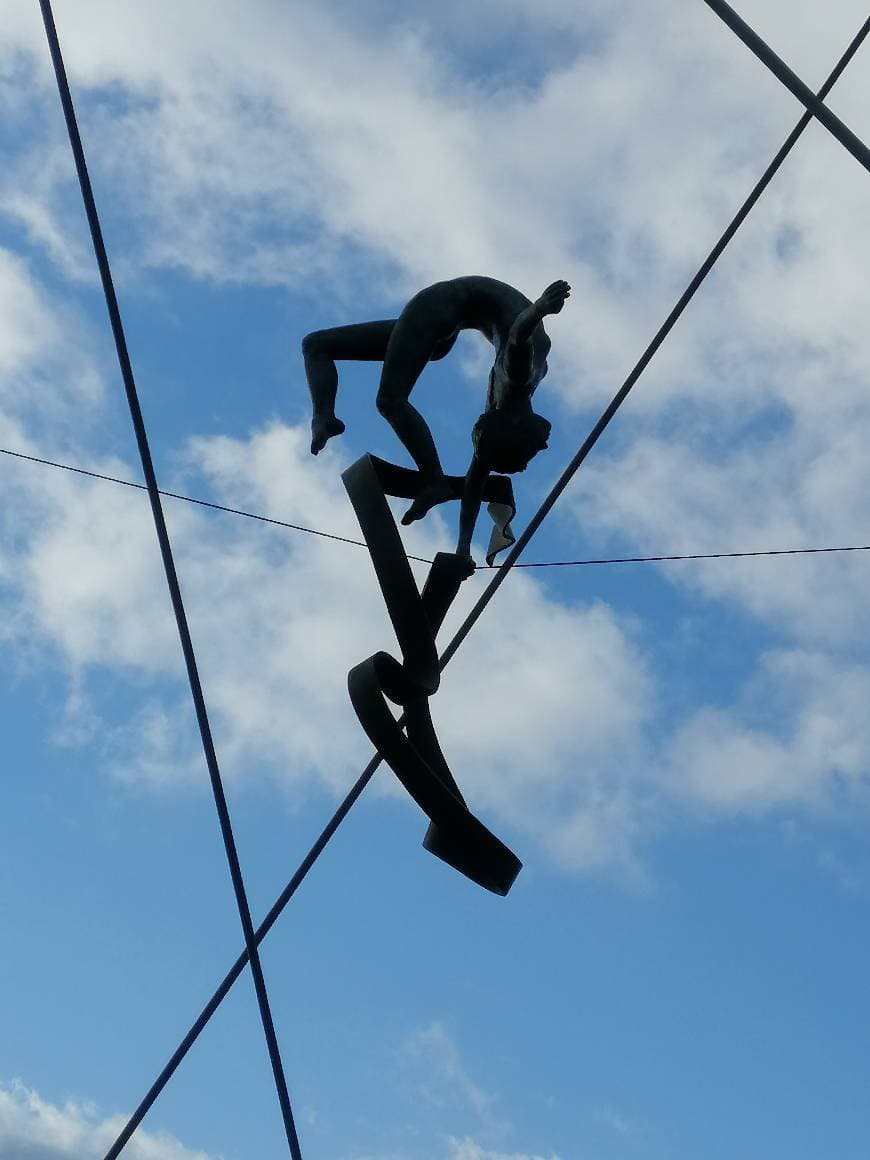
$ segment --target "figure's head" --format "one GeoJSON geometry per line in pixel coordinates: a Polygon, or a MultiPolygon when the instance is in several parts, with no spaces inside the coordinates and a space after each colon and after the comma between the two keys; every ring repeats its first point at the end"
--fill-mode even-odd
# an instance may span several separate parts
{"type": "Polygon", "coordinates": [[[548,420],[533,412],[529,406],[521,409],[507,408],[489,410],[480,416],[472,431],[472,440],[476,455],[488,470],[507,474],[523,471],[536,454],[547,447],[551,426],[548,420]]]}

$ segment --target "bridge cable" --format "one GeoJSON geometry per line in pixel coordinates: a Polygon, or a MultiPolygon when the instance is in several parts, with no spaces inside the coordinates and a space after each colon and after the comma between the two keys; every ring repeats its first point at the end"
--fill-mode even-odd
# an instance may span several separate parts
{"type": "MultiPolygon", "coordinates": [[[[535,569],[665,562],[846,553],[870,551],[870,545],[847,545],[778,549],[763,549],[681,554],[571,559],[515,563],[513,569],[535,569]]],[[[367,548],[363,541],[206,500],[160,488],[160,495],[200,506],[353,546],[367,548]]],[[[0,447],[0,454],[139,490],[147,491],[147,486],[114,476],[0,447]]],[[[429,558],[408,554],[408,560],[430,565],[434,562],[429,558]]],[[[478,572],[495,571],[500,565],[479,565],[478,572]]]]}
{"type": "Polygon", "coordinates": [[[91,184],[50,0],[39,0],[48,42],[104,293],[123,381],[149,496],[156,530],[185,662],[240,918],[289,1147],[293,1160],[303,1160],[295,1125],[248,901],[197,666],[148,441],[108,259],[91,184]]]}

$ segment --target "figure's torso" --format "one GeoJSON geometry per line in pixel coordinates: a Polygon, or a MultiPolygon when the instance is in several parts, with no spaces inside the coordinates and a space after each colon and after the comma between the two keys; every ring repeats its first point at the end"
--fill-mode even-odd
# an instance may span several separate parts
{"type": "Polygon", "coordinates": [[[437,326],[443,332],[438,338],[449,347],[460,330],[473,329],[483,334],[496,349],[488,394],[488,407],[500,408],[514,401],[528,400],[546,371],[546,360],[551,343],[541,322],[535,327],[530,340],[531,345],[530,358],[526,364],[528,371],[522,382],[514,382],[510,371],[509,340],[512,328],[518,316],[533,304],[530,299],[510,285],[490,277],[473,275],[443,281],[424,288],[408,304],[404,313],[413,315],[420,309],[430,318],[437,318],[437,326]]]}
{"type": "Polygon", "coordinates": [[[510,285],[486,276],[473,275],[455,278],[441,285],[450,287],[454,294],[458,317],[458,329],[475,329],[482,333],[497,349],[505,345],[514,319],[532,303],[527,297],[510,285]]]}

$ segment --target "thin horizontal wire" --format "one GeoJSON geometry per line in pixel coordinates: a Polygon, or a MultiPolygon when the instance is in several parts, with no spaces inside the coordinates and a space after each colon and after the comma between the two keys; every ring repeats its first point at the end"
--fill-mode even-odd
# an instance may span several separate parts
{"type": "MultiPolygon", "coordinates": [[[[160,495],[235,515],[348,544],[365,548],[365,542],[324,531],[315,529],[259,514],[170,491],[158,489],[160,495]]],[[[70,472],[144,491],[148,490],[146,485],[63,463],[6,449],[0,447],[0,453],[17,458],[49,466],[70,472]]],[[[425,563],[433,562],[420,557],[412,556],[408,558],[425,563]]]]}
{"type": "MultiPolygon", "coordinates": [[[[682,554],[664,554],[647,556],[596,558],[516,563],[513,568],[531,569],[699,560],[838,553],[870,550],[870,545],[837,546],[682,554]]],[[[235,515],[355,546],[368,547],[364,542],[240,509],[170,491],[159,489],[160,495],[235,515]]],[[[147,486],[117,477],[0,447],[0,454],[52,467],[136,489],[147,491],[147,486]]],[[[408,559],[431,565],[431,559],[410,555],[408,559]]],[[[499,565],[480,565],[477,571],[498,570],[499,565]]]]}
{"type": "Polygon", "coordinates": [[[597,558],[517,564],[513,567],[540,568],[661,562],[724,559],[834,553],[866,551],[870,550],[870,545],[843,546],[760,550],[705,553],[606,558],[597,558]]]}

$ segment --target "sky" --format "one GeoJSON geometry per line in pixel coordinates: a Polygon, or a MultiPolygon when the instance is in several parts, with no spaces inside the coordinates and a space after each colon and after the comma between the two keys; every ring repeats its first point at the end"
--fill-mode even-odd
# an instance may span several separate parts
{"type": "MultiPolygon", "coordinates": [[[[426,819],[382,767],[261,948],[304,1157],[308,1160],[598,1160],[867,1159],[870,776],[868,553],[843,554],[514,570],[450,666],[432,706],[442,744],[470,806],[525,863],[506,900],[484,892],[420,849],[426,819]]],[[[700,0],[476,0],[476,4],[247,0],[56,0],[55,10],[161,487],[350,538],[359,535],[339,473],[365,451],[405,463],[405,453],[374,406],[378,367],[342,365],[338,409],[348,431],[312,459],[300,340],[311,329],[396,315],[413,292],[436,280],[478,272],[505,280],[533,298],[558,277],[572,283],[572,299],[547,325],[554,346],[535,406],[554,423],[550,446],[515,483],[522,529],[800,115],[802,109],[700,0]]],[[[10,456],[32,455],[139,483],[141,475],[36,0],[5,0],[0,48],[0,603],[0,711],[6,755],[0,827],[0,1160],[99,1160],[240,951],[242,938],[145,493],[10,456]]],[[[529,548],[527,561],[862,545],[870,512],[867,173],[822,127],[812,125],[529,548]]],[[[395,641],[364,549],[168,499],[166,511],[255,921],[264,915],[372,753],[346,697],[346,670],[395,641]]],[[[249,974],[237,983],[123,1154],[134,1160],[271,1160],[288,1154],[249,974]]],[[[741,0],[738,10],[811,87],[819,87],[867,14],[858,0],[741,0]]],[[[488,372],[486,342],[467,333],[415,388],[449,471],[463,471],[488,372]]],[[[828,101],[859,137],[870,137],[870,64],[864,47],[828,101]]],[[[444,507],[405,534],[409,552],[451,550],[457,513],[444,507]]],[[[479,568],[449,615],[445,643],[490,576],[479,568]]]]}

